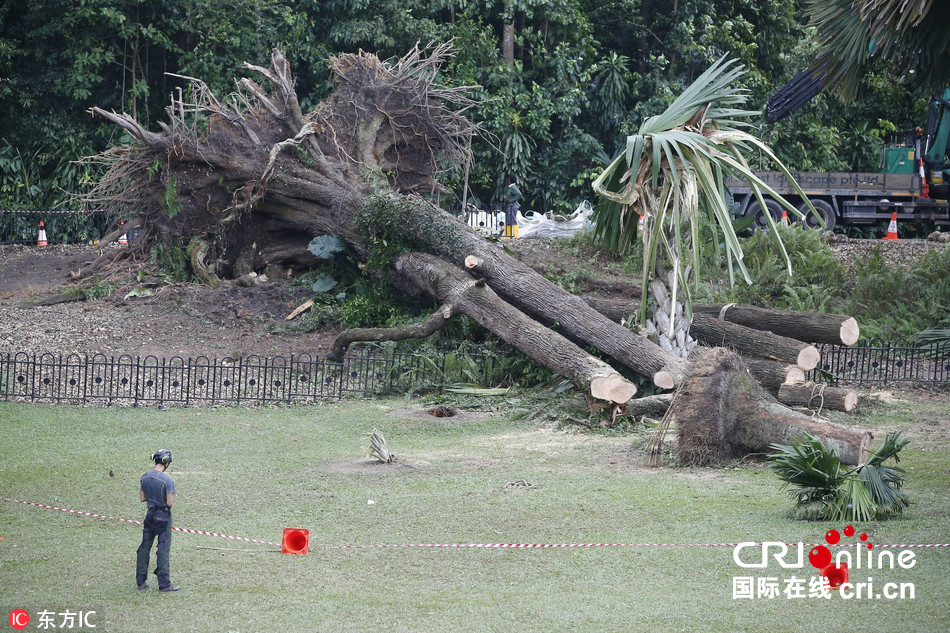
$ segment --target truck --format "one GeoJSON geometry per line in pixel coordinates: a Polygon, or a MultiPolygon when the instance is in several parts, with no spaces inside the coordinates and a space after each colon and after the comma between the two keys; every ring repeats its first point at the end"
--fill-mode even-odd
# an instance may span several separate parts
{"type": "MultiPolygon", "coordinates": [[[[944,171],[950,169],[950,87],[940,97],[931,98],[926,128],[891,134],[885,140],[881,171],[876,173],[856,172],[790,172],[822,220],[810,211],[805,201],[783,172],[770,171],[756,172],[757,176],[798,209],[804,216],[803,225],[810,229],[823,228],[828,231],[843,225],[868,225],[892,219],[894,212],[898,221],[918,222],[929,221],[939,225],[950,225],[950,184],[944,182],[944,171]]],[[[761,205],[747,182],[728,177],[725,182],[733,197],[736,217],[752,217],[754,226],[761,229],[769,228],[766,212],[777,222],[781,219],[782,208],[777,201],[767,195],[763,195],[765,206],[761,205]]]]}

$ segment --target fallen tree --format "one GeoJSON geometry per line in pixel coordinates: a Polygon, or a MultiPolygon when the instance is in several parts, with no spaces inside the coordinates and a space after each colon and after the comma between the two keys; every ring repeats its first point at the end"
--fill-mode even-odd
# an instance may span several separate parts
{"type": "Polygon", "coordinates": [[[703,464],[716,463],[750,453],[768,453],[772,444],[789,444],[791,438],[805,430],[820,438],[836,452],[844,464],[859,464],[866,461],[872,435],[868,431],[849,429],[818,420],[787,408],[766,393],[749,375],[740,357],[729,350],[718,348],[705,353],[694,365],[692,374],[679,390],[669,412],[678,430],[677,452],[681,462],[688,464],[703,464]]]}
{"type": "MultiPolygon", "coordinates": [[[[147,130],[130,116],[92,107],[91,112],[122,127],[138,142],[130,147],[115,148],[99,156],[107,173],[83,202],[104,205],[138,215],[143,230],[134,247],[143,253],[153,245],[189,244],[193,265],[204,270],[208,282],[241,276],[264,266],[290,270],[316,260],[307,247],[313,237],[336,236],[381,281],[424,294],[442,307],[418,328],[348,332],[337,343],[335,354],[357,340],[425,335],[454,314],[465,313],[507,342],[568,379],[589,396],[617,404],[627,403],[636,390],[618,369],[584,350],[595,348],[619,367],[649,377],[661,389],[674,389],[688,380],[689,362],[601,314],[582,299],[560,288],[431,202],[442,190],[437,178],[442,162],[465,163],[474,129],[462,112],[473,105],[463,89],[439,87],[434,76],[451,51],[447,45],[426,51],[417,48],[398,61],[387,63],[367,53],[341,55],[330,60],[337,91],[309,114],[301,111],[290,69],[281,52],[273,50],[269,69],[247,65],[265,80],[267,88],[248,78],[240,80],[237,93],[219,101],[199,79],[188,78],[192,100],[185,103],[182,90],[174,94],[161,134],[147,130]]],[[[95,265],[80,271],[87,276],[96,273],[95,265]]]]}

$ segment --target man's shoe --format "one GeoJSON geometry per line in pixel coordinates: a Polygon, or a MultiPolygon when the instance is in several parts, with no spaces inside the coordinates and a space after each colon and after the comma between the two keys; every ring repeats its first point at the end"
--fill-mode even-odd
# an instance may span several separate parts
{"type": "Polygon", "coordinates": [[[169,586],[161,588],[160,589],[161,592],[176,592],[180,590],[181,588],[180,586],[170,585],[169,586]]]}
{"type": "Polygon", "coordinates": [[[145,590],[149,588],[149,585],[146,581],[145,583],[139,584],[137,586],[138,590],[145,590]]]}

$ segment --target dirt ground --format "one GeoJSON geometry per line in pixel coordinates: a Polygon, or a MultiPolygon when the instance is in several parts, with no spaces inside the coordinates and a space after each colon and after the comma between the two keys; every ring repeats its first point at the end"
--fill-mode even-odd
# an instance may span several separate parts
{"type": "MultiPolygon", "coordinates": [[[[43,301],[73,286],[68,274],[96,258],[100,251],[95,247],[58,245],[43,248],[26,246],[0,245],[0,352],[69,353],[169,357],[226,356],[310,354],[319,355],[327,353],[337,332],[305,332],[284,317],[309,298],[309,289],[282,278],[254,288],[239,287],[229,282],[219,290],[195,284],[169,283],[149,273],[148,263],[125,268],[104,281],[115,283],[117,288],[106,298],[42,305],[43,301]],[[128,294],[137,289],[150,291],[150,296],[135,296],[128,294]]],[[[583,270],[587,285],[582,292],[617,301],[631,301],[632,286],[622,276],[618,261],[595,253],[551,248],[551,240],[522,239],[505,243],[524,262],[539,271],[560,275],[583,270]]],[[[903,240],[888,243],[886,251],[895,263],[907,263],[929,249],[947,246],[921,240],[903,240]]],[[[881,240],[855,240],[831,246],[845,259],[859,259],[879,244],[881,240]]]]}

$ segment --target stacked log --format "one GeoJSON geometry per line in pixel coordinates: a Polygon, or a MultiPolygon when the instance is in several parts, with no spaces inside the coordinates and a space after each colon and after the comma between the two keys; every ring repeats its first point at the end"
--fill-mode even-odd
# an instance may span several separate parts
{"type": "Polygon", "coordinates": [[[858,400],[857,391],[833,387],[820,383],[809,382],[787,383],[779,386],[777,399],[788,406],[800,406],[818,410],[824,408],[850,412],[857,406],[858,400]]]}
{"type": "Polygon", "coordinates": [[[756,329],[701,314],[694,314],[690,331],[700,343],[710,347],[725,347],[735,350],[744,355],[755,358],[765,358],[795,364],[807,371],[817,366],[821,355],[814,346],[791,338],[774,334],[769,331],[756,329]]]}
{"type": "Polygon", "coordinates": [[[766,330],[782,336],[811,343],[819,343],[853,345],[859,338],[860,331],[856,320],[846,315],[769,310],[752,306],[732,303],[715,303],[711,304],[692,304],[693,314],[700,314],[759,330],[766,330]]]}

